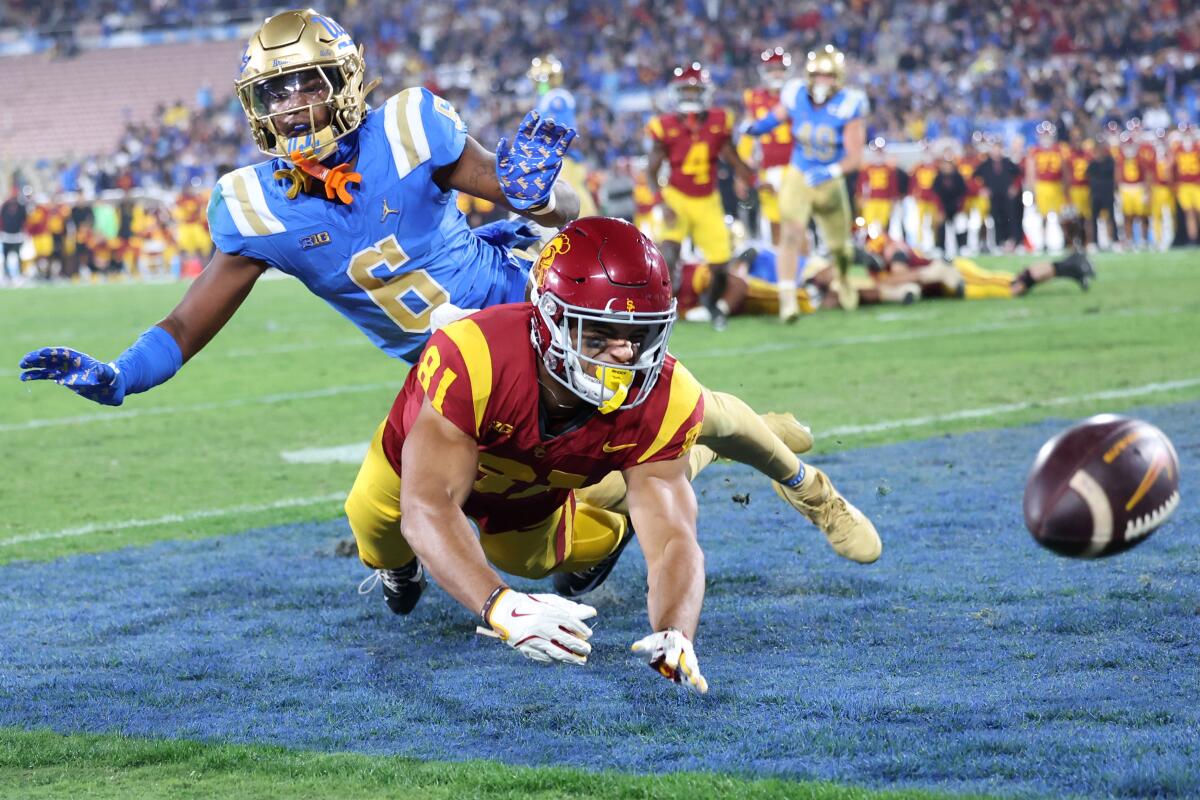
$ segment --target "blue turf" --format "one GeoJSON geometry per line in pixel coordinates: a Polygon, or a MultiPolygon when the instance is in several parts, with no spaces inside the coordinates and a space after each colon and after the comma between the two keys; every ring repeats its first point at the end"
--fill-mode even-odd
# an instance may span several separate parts
{"type": "Polygon", "coordinates": [[[740,466],[714,466],[698,483],[710,581],[698,651],[713,692],[704,699],[689,697],[632,660],[627,646],[645,633],[643,563],[634,547],[593,601],[600,609],[592,661],[585,669],[535,666],[496,642],[472,636],[474,619],[433,589],[410,620],[390,616],[379,598],[355,595],[360,565],[331,555],[334,539],[347,534],[344,521],[254,531],[234,536],[0,567],[0,725],[249,742],[450,759],[485,757],[526,764],[560,764],[647,772],[693,769],[1003,793],[1197,797],[1200,788],[1200,402],[1140,412],[1171,435],[1183,460],[1184,504],[1169,525],[1131,553],[1101,562],[1073,562],[1038,549],[1021,525],[1020,492],[1033,454],[1063,421],[854,451],[815,460],[877,521],[886,543],[883,561],[869,568],[839,561],[816,532],[777,501],[763,480],[740,466]],[[729,501],[744,491],[753,495],[748,508],[729,501]]]}

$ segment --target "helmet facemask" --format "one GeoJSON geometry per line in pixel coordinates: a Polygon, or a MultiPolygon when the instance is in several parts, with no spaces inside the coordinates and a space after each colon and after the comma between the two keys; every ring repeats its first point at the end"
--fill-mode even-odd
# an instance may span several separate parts
{"type": "Polygon", "coordinates": [[[574,394],[605,413],[636,407],[646,400],[657,381],[667,352],[667,342],[676,317],[676,303],[674,298],[666,311],[642,312],[609,309],[599,310],[568,304],[550,292],[540,293],[534,288],[531,298],[541,322],[533,327],[534,344],[542,353],[543,362],[551,376],[574,394]],[[587,355],[583,352],[584,328],[593,323],[634,327],[645,332],[640,342],[634,340],[635,358],[630,364],[614,364],[587,355]],[[538,340],[548,334],[548,342],[538,340]]]}
{"type": "Polygon", "coordinates": [[[320,161],[335,153],[339,141],[357,128],[361,121],[361,113],[346,90],[347,81],[342,64],[326,64],[317,66],[306,66],[261,78],[239,87],[239,94],[260,149],[272,155],[287,157],[298,151],[308,158],[320,161]],[[311,102],[288,104],[287,100],[302,95],[311,102]]]}
{"type": "Polygon", "coordinates": [[[711,102],[711,88],[705,84],[697,83],[684,83],[671,86],[675,108],[682,113],[698,113],[707,109],[711,102]]]}

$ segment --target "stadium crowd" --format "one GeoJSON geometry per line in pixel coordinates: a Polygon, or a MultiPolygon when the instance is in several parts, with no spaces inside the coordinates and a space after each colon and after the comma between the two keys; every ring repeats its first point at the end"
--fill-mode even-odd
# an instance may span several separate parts
{"type": "MultiPolygon", "coordinates": [[[[670,3],[597,4],[580,0],[500,0],[486,4],[330,0],[322,5],[365,45],[369,71],[383,79],[374,101],[406,86],[421,84],[453,101],[482,142],[495,142],[532,106],[536,94],[525,74],[533,55],[559,53],[579,111],[577,148],[591,171],[590,186],[603,203],[605,178],[628,171],[627,160],[645,155],[645,119],[662,104],[671,66],[700,58],[712,71],[717,103],[740,110],[743,90],[759,85],[758,53],[780,44],[798,55],[829,41],[848,53],[848,81],[869,96],[868,136],[892,142],[955,142],[968,145],[981,134],[999,141],[1018,164],[1040,121],[1051,120],[1061,142],[1104,136],[1105,125],[1139,119],[1146,132],[1200,119],[1200,7],[1177,0],[1083,0],[1079,2],[897,0],[828,2],[775,0],[680,0],[670,3]]],[[[257,159],[240,106],[233,94],[202,87],[186,102],[166,97],[155,119],[132,121],[114,152],[24,166],[14,182],[34,189],[14,196],[30,219],[62,217],[49,207],[85,203],[109,189],[168,198],[185,187],[206,188],[228,168],[257,159]]],[[[142,0],[109,0],[98,5],[75,0],[34,3],[17,0],[0,12],[0,28],[56,31],[85,5],[104,33],[263,17],[271,7],[207,0],[168,4],[142,0]]],[[[469,208],[479,221],[488,218],[488,208],[469,208]]],[[[6,243],[20,234],[5,231],[6,243]]]]}

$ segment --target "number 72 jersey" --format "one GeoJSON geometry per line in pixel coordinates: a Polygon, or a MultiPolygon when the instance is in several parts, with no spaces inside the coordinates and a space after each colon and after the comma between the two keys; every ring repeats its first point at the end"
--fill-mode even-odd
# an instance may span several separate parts
{"type": "Polygon", "coordinates": [[[431,310],[447,301],[471,309],[523,299],[528,265],[474,236],[457,205],[455,191],[443,191],[433,180],[434,170],[457,161],[465,147],[467,128],[450,103],[422,88],[411,88],[392,96],[382,107],[371,110],[355,134],[358,156],[353,168],[363,176],[360,186],[352,189],[353,203],[345,205],[301,192],[293,199],[287,198],[288,179],[276,178],[276,171],[291,167],[284,159],[274,159],[227,173],[220,179],[210,198],[208,218],[214,244],[224,253],[255,258],[297,278],[357,326],[377,347],[412,364],[429,336],[431,310]]]}
{"type": "Polygon", "coordinates": [[[786,84],[781,94],[781,103],[788,112],[794,141],[790,162],[802,171],[818,166],[826,166],[841,160],[845,154],[845,128],[848,123],[867,115],[869,105],[866,95],[857,89],[843,88],[822,105],[814,107],[803,80],[795,79],[786,84]]]}

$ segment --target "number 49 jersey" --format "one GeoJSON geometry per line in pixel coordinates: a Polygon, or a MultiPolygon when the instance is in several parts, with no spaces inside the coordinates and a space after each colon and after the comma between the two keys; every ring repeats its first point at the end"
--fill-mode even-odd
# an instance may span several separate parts
{"type": "Polygon", "coordinates": [[[869,104],[865,94],[857,89],[842,88],[820,107],[812,105],[804,80],[795,79],[786,85],[781,95],[781,103],[789,113],[794,141],[790,162],[802,171],[818,166],[826,166],[841,160],[845,154],[844,129],[849,122],[864,117],[868,112],[869,104]]]}
{"type": "Polygon", "coordinates": [[[476,308],[522,299],[527,267],[500,248],[487,244],[473,234],[456,203],[456,191],[442,191],[433,180],[433,171],[458,160],[466,144],[467,128],[452,105],[422,88],[411,88],[394,95],[380,108],[372,109],[356,133],[358,157],[353,169],[362,175],[361,185],[351,189],[354,199],[349,206],[300,192],[293,200],[285,196],[291,179],[276,179],[276,170],[289,168],[287,161],[275,159],[235,170],[221,177],[210,198],[208,217],[214,245],[224,253],[255,258],[297,278],[362,330],[382,351],[412,363],[428,338],[431,309],[446,302],[476,308]]]}

